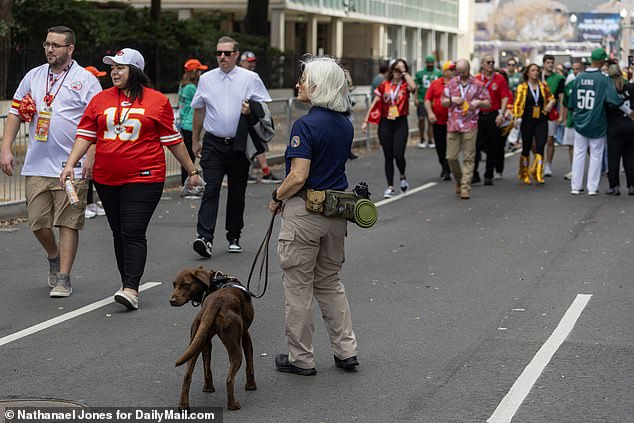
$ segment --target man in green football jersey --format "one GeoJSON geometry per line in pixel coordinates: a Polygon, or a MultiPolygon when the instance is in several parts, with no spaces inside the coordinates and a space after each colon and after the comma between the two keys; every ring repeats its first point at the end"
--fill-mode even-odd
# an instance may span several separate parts
{"type": "Polygon", "coordinates": [[[419,148],[434,148],[435,146],[433,139],[432,126],[429,122],[424,104],[425,99],[425,95],[432,81],[442,77],[442,72],[435,67],[435,57],[429,54],[425,59],[426,67],[416,73],[415,80],[417,87],[416,92],[415,103],[417,107],[417,114],[419,121],[419,125],[420,143],[418,144],[419,148]],[[427,125],[427,131],[425,131],[425,125],[427,125]]]}
{"type": "Polygon", "coordinates": [[[614,85],[608,76],[601,73],[600,69],[608,56],[601,47],[592,51],[591,56],[591,66],[577,76],[569,96],[568,109],[574,113],[573,119],[575,131],[571,186],[571,195],[579,195],[582,190],[586,153],[589,147],[590,157],[587,178],[587,185],[588,195],[598,195],[603,155],[606,140],[607,126],[606,106],[609,104],[618,107],[634,121],[634,114],[618,94],[614,85]]]}

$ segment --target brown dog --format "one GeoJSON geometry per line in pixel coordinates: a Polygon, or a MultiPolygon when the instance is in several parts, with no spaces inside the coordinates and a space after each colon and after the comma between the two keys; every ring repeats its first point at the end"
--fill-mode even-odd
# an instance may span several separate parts
{"type": "Polygon", "coordinates": [[[219,272],[198,267],[185,269],[179,273],[173,283],[174,289],[169,301],[172,306],[181,306],[190,301],[202,303],[200,311],[192,322],[190,344],[186,351],[176,362],[176,367],[188,362],[182,387],[179,405],[180,410],[189,409],[189,392],[192,374],[198,356],[202,351],[204,371],[204,392],[215,392],[211,369],[211,361],[212,337],[217,334],[227,349],[230,362],[230,368],[226,383],[229,410],[237,410],[241,408],[234,395],[235,376],[242,363],[242,350],[246,359],[246,390],[257,390],[254,374],[252,341],[248,330],[254,318],[254,310],[250,293],[241,285],[237,279],[228,277],[219,272]]]}

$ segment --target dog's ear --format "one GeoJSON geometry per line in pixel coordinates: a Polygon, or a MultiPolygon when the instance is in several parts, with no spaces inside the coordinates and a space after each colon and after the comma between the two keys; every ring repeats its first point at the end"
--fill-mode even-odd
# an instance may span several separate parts
{"type": "Polygon", "coordinates": [[[193,274],[195,278],[208,288],[211,286],[211,282],[212,278],[215,273],[215,272],[204,269],[202,266],[200,266],[194,270],[193,274]]]}

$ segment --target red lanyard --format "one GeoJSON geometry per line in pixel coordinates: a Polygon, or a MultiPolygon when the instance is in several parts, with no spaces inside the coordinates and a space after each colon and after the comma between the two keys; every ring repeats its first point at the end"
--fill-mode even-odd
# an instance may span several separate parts
{"type": "Polygon", "coordinates": [[[46,83],[46,94],[43,100],[48,108],[51,106],[52,102],[57,95],[67,76],[69,71],[73,64],[72,60],[71,62],[63,71],[57,78],[53,78],[53,74],[51,69],[49,65],[48,77],[46,83]],[[56,90],[55,94],[51,95],[50,93],[55,85],[60,79],[62,79],[56,90]],[[50,82],[50,87],[48,86],[50,82]]]}

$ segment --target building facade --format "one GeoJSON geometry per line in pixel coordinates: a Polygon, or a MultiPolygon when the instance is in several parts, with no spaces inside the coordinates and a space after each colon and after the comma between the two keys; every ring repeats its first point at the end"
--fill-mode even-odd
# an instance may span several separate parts
{"type": "MultiPolygon", "coordinates": [[[[325,54],[340,58],[385,60],[401,57],[407,59],[414,69],[420,68],[426,55],[433,54],[439,62],[460,57],[470,57],[473,50],[473,17],[475,0],[269,0],[270,45],[283,51],[298,54],[325,54]]],[[[244,19],[248,0],[162,0],[163,10],[176,10],[181,19],[186,19],[198,10],[220,10],[230,17],[226,24],[229,31],[244,19]]],[[[128,0],[130,4],[140,7],[149,6],[150,0],[128,0]]]]}

